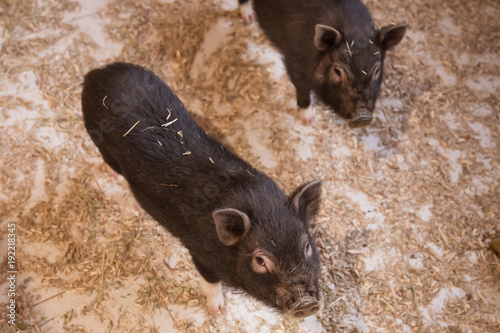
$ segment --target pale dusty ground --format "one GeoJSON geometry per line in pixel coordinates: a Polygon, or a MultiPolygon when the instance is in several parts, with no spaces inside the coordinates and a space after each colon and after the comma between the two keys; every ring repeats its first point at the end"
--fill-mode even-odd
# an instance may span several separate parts
{"type": "MultiPolygon", "coordinates": [[[[270,46],[255,25],[246,26],[239,17],[235,0],[109,1],[1,1],[0,8],[0,158],[2,169],[0,180],[0,304],[8,302],[5,262],[7,223],[16,223],[18,277],[17,290],[18,319],[32,332],[431,332],[500,332],[500,264],[487,246],[493,237],[500,236],[499,142],[500,124],[500,7],[498,1],[415,1],[367,2],[378,24],[407,21],[411,26],[403,42],[387,57],[385,82],[373,124],[367,129],[350,130],[344,121],[318,106],[314,126],[304,126],[295,108],[294,92],[278,55],[270,46]],[[124,181],[109,176],[97,151],[84,130],[79,102],[83,74],[112,60],[132,61],[152,69],[171,86],[206,128],[244,158],[271,176],[287,191],[308,180],[323,179],[325,200],[313,230],[323,258],[322,285],[326,307],[320,315],[299,322],[287,321],[256,302],[226,288],[228,316],[211,320],[197,286],[198,277],[184,248],[138,208],[124,181]]],[[[15,331],[1,316],[0,330],[15,331]]]]}

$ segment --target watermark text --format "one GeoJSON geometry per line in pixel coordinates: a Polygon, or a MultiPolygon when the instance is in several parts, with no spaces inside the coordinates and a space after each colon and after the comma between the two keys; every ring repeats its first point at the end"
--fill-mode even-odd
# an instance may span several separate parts
{"type": "Polygon", "coordinates": [[[16,324],[16,303],[16,278],[17,274],[16,257],[16,227],[15,223],[8,223],[7,226],[7,280],[8,284],[7,295],[9,300],[6,307],[7,309],[7,316],[9,324],[14,325],[16,324]]]}

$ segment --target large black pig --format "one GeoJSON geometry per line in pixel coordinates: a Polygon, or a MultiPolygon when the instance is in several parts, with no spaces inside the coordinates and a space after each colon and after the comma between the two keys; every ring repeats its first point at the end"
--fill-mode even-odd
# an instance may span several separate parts
{"type": "Polygon", "coordinates": [[[167,85],[151,72],[133,64],[113,63],[102,68],[93,70],[85,76],[82,95],[82,108],[86,129],[108,165],[127,180],[135,197],[144,210],[181,241],[191,254],[194,263],[202,277],[201,286],[213,315],[226,310],[220,282],[240,289],[284,314],[296,317],[306,317],[318,311],[320,298],[318,281],[320,273],[320,259],[309,229],[309,223],[317,212],[320,204],[321,182],[315,181],[302,185],[289,196],[285,195],[271,179],[229,151],[199,127],[167,85]]]}
{"type": "Polygon", "coordinates": [[[382,81],[385,52],[399,43],[406,32],[407,24],[391,24],[376,30],[369,11],[360,0],[239,0],[241,13],[245,20],[250,21],[254,19],[251,2],[260,26],[269,39],[284,56],[284,63],[291,80],[296,89],[297,103],[302,110],[310,106],[310,92],[313,91],[323,102],[348,121],[351,127],[360,127],[369,125],[372,120],[372,115],[382,81]]]}

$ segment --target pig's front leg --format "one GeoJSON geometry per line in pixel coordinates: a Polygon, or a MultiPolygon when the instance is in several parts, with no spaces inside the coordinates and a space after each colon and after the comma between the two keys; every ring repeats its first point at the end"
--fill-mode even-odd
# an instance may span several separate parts
{"type": "Polygon", "coordinates": [[[219,311],[224,314],[226,311],[224,296],[222,292],[222,287],[221,282],[213,283],[208,282],[202,277],[200,281],[200,288],[202,293],[206,296],[207,300],[207,305],[209,309],[210,313],[213,317],[217,317],[219,311]]]}
{"type": "Polygon", "coordinates": [[[312,104],[310,104],[308,108],[303,109],[299,109],[300,114],[300,118],[302,122],[303,125],[311,125],[315,123],[316,107],[312,104]]]}
{"type": "Polygon", "coordinates": [[[310,89],[306,87],[302,86],[296,87],[297,99],[297,104],[300,114],[301,121],[305,125],[310,125],[314,123],[315,118],[316,110],[311,100],[310,93],[310,89]]]}
{"type": "Polygon", "coordinates": [[[224,296],[222,292],[222,288],[219,277],[210,269],[206,267],[193,257],[193,261],[195,265],[201,276],[200,285],[201,292],[206,296],[207,300],[207,305],[209,309],[210,313],[213,317],[217,317],[219,311],[224,314],[226,311],[224,296]]]}
{"type": "Polygon", "coordinates": [[[311,102],[311,92],[312,88],[307,76],[300,73],[293,74],[297,72],[296,68],[298,61],[294,60],[287,61],[285,60],[285,66],[290,76],[292,83],[296,89],[296,94],[297,104],[300,115],[301,120],[304,125],[310,125],[314,123],[315,115],[315,109],[311,102]]]}
{"type": "Polygon", "coordinates": [[[252,7],[252,0],[239,0],[239,8],[241,17],[243,18],[246,23],[250,23],[254,21],[255,21],[255,13],[252,7]]]}

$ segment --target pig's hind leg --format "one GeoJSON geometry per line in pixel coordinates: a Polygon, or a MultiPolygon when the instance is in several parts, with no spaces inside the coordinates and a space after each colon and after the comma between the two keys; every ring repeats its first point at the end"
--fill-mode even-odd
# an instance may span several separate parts
{"type": "Polygon", "coordinates": [[[220,280],[217,276],[212,270],[208,269],[193,258],[195,265],[199,272],[202,277],[200,281],[200,288],[202,293],[206,296],[207,300],[207,305],[209,309],[210,313],[213,317],[217,317],[219,311],[224,314],[226,311],[224,296],[222,292],[222,286],[220,280]]]}

